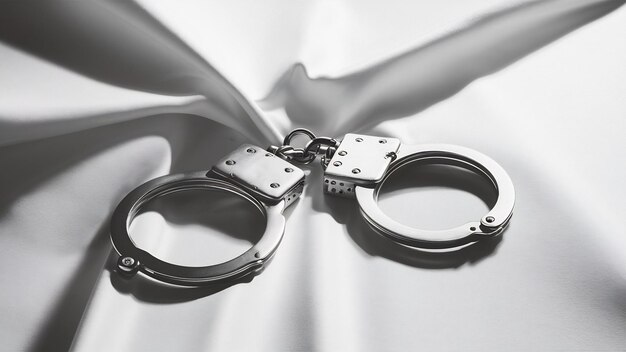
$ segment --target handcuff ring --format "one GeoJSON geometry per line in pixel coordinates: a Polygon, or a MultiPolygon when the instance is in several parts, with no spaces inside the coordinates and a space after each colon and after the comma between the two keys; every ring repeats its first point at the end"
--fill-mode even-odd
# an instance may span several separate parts
{"type": "Polygon", "coordinates": [[[384,177],[372,187],[362,186],[357,186],[355,192],[362,213],[366,221],[378,232],[396,242],[407,246],[425,249],[454,249],[468,244],[499,235],[508,225],[513,213],[515,198],[515,194],[512,182],[510,178],[503,168],[490,158],[474,150],[456,145],[433,144],[431,145],[401,145],[397,154],[397,158],[391,163],[384,177]],[[431,164],[456,166],[482,176],[487,179],[497,194],[497,199],[493,207],[488,213],[478,220],[446,230],[426,230],[414,228],[400,223],[392,219],[378,207],[378,195],[387,180],[397,171],[411,164],[420,161],[426,161],[431,164]]]}
{"type": "Polygon", "coordinates": [[[120,256],[118,260],[118,270],[121,274],[130,275],[139,272],[163,282],[184,286],[201,286],[218,283],[231,282],[248,275],[260,272],[264,265],[271,259],[282,239],[285,227],[284,209],[294,202],[302,192],[304,181],[303,171],[287,162],[254,146],[244,145],[222,159],[210,171],[206,171],[162,176],[146,182],[132,191],[119,203],[112,216],[110,233],[113,246],[120,256]],[[140,248],[133,242],[128,233],[130,224],[145,204],[156,198],[177,192],[199,189],[210,189],[230,192],[250,203],[263,215],[266,221],[266,227],[259,241],[244,253],[224,263],[202,267],[177,265],[160,259],[140,248]]]}
{"type": "Polygon", "coordinates": [[[318,155],[322,155],[322,164],[325,169],[324,176],[324,192],[331,195],[356,198],[364,218],[373,229],[397,243],[414,248],[455,250],[462,246],[499,235],[507,226],[512,216],[515,200],[515,192],[511,179],[503,168],[493,160],[485,155],[469,148],[454,145],[442,144],[409,145],[400,143],[400,139],[349,133],[339,142],[332,138],[315,136],[312,132],[304,129],[298,129],[287,135],[284,146],[275,148],[289,148],[292,136],[305,133],[311,140],[303,150],[309,155],[304,157],[302,163],[307,163],[318,155]],[[460,167],[486,178],[494,189],[498,197],[492,209],[478,221],[471,222],[451,229],[436,231],[413,228],[402,224],[392,219],[378,207],[378,195],[385,182],[397,171],[416,161],[428,161],[435,164],[445,164],[460,167]]]}

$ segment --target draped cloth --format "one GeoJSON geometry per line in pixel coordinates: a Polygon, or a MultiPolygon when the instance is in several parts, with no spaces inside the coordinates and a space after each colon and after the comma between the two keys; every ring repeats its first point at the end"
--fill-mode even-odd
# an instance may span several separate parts
{"type": "MultiPolygon", "coordinates": [[[[283,1],[256,2],[142,1],[134,2],[1,2],[0,12],[0,340],[5,351],[215,351],[626,350],[626,134],[626,14],[621,1],[549,0],[545,1],[483,0],[423,2],[397,1],[283,1]],[[518,195],[512,224],[498,241],[460,253],[441,255],[416,252],[379,237],[361,219],[355,202],[323,196],[320,166],[306,168],[307,184],[302,198],[288,211],[285,237],[273,261],[263,273],[249,282],[201,289],[163,287],[143,279],[123,280],[117,276],[108,227],[112,210],[125,194],[148,179],[170,173],[204,169],[244,142],[266,147],[297,127],[307,127],[321,135],[338,137],[350,131],[399,138],[405,143],[451,143],[470,147],[493,157],[510,173],[518,195]]],[[[430,204],[417,204],[412,214],[427,212],[430,204]]],[[[155,237],[153,245],[168,248],[155,237]]]]}

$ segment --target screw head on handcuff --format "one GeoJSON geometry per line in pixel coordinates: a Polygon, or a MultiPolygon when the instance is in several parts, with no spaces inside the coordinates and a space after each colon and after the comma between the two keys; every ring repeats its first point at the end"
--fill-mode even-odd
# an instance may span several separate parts
{"type": "Polygon", "coordinates": [[[129,193],[115,209],[111,222],[111,241],[119,255],[118,266],[120,274],[128,276],[140,272],[160,281],[183,286],[199,286],[233,281],[261,271],[275,253],[283,237],[285,226],[283,211],[301,196],[305,182],[304,172],[295,164],[309,164],[319,157],[324,170],[323,189],[326,194],[354,199],[358,202],[362,215],[370,227],[393,242],[418,249],[453,249],[500,235],[510,221],[514,209],[515,193],[511,179],[503,168],[490,158],[469,148],[443,144],[409,145],[402,144],[399,139],[349,133],[340,141],[327,137],[318,137],[306,129],[295,129],[286,136],[281,146],[270,146],[267,150],[253,145],[243,145],[221,159],[208,171],[169,175],[150,180],[129,193]],[[181,266],[166,262],[137,247],[128,234],[128,229],[133,219],[147,202],[162,195],[191,189],[217,189],[229,192],[251,203],[266,219],[266,228],[260,240],[244,253],[224,263],[201,267],[181,266]],[[479,220],[450,229],[436,231],[417,229],[398,223],[381,211],[378,205],[378,196],[381,188],[390,176],[400,169],[416,161],[426,161],[461,167],[485,177],[497,192],[498,198],[493,208],[479,220]],[[292,146],[291,141],[298,135],[309,137],[309,142],[302,148],[292,146]]]}

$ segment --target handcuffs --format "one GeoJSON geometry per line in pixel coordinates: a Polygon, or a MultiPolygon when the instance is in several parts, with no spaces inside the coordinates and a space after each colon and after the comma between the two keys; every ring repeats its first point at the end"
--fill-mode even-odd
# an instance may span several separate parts
{"type": "Polygon", "coordinates": [[[365,220],[375,230],[392,241],[413,248],[431,250],[453,249],[497,236],[507,227],[513,213],[515,194],[511,179],[502,167],[485,155],[465,147],[443,144],[405,145],[399,139],[349,133],[340,141],[326,137],[317,137],[307,129],[297,129],[286,135],[282,146],[270,146],[267,150],[253,145],[243,145],[223,158],[207,171],[162,176],[146,182],[129,193],[119,204],[113,213],[110,230],[112,243],[119,256],[117,267],[119,273],[129,275],[141,272],[152,278],[166,283],[184,286],[200,286],[234,281],[261,271],[277,250],[285,231],[285,219],[282,213],[302,194],[305,182],[305,173],[293,163],[309,164],[319,156],[324,170],[324,193],[356,199],[365,220]],[[235,258],[220,264],[200,267],[182,266],[163,261],[137,246],[129,236],[129,226],[142,207],[152,199],[176,192],[196,189],[214,189],[230,192],[252,204],[266,218],[266,228],[260,240],[244,253],[235,258]],[[480,219],[451,229],[434,231],[413,228],[397,222],[381,211],[377,204],[379,192],[389,177],[402,168],[414,162],[424,162],[456,166],[485,177],[499,196],[492,209],[480,219]],[[300,134],[311,139],[303,149],[291,146],[292,139],[300,134]]]}

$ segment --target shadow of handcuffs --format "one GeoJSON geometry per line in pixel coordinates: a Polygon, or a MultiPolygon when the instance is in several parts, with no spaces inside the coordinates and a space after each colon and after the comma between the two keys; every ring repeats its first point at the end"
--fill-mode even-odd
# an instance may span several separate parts
{"type": "MultiPolygon", "coordinates": [[[[297,200],[302,193],[305,182],[305,174],[296,164],[308,164],[319,158],[324,169],[323,184],[324,193],[358,201],[361,216],[358,222],[349,224],[350,235],[367,251],[411,265],[429,268],[456,267],[467,261],[476,260],[494,250],[513,213],[515,194],[511,179],[503,168],[490,158],[469,148],[445,144],[405,145],[399,139],[347,133],[341,141],[326,137],[317,137],[307,129],[296,129],[286,136],[281,146],[270,146],[267,150],[253,145],[242,145],[216,163],[211,170],[162,176],[149,181],[130,192],[120,203],[113,214],[111,222],[111,237],[113,245],[119,255],[114,270],[122,277],[129,278],[140,272],[151,281],[157,280],[170,286],[204,287],[211,294],[236,283],[248,281],[264,269],[275,253],[283,237],[286,222],[283,211],[297,200]],[[266,227],[259,241],[244,253],[228,261],[214,265],[199,267],[177,265],[161,260],[136,245],[129,236],[128,229],[134,218],[150,200],[176,192],[205,189],[226,191],[250,203],[266,219],[266,227]],[[453,166],[464,169],[484,178],[497,194],[497,199],[488,213],[476,221],[445,230],[427,230],[410,227],[393,220],[378,207],[378,196],[381,188],[393,174],[414,163],[424,163],[453,166]],[[291,145],[292,139],[299,135],[306,135],[310,140],[302,149],[291,145]],[[366,226],[375,230],[381,237],[364,239],[366,226]]],[[[114,279],[118,289],[127,286],[122,280],[114,279]]]]}

